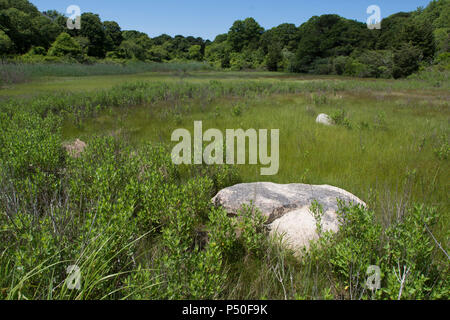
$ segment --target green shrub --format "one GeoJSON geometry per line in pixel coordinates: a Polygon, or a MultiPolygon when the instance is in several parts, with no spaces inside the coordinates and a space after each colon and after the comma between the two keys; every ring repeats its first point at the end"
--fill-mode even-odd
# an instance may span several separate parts
{"type": "Polygon", "coordinates": [[[238,227],[241,233],[240,236],[244,244],[244,246],[249,253],[260,254],[264,244],[264,240],[266,236],[264,233],[264,225],[267,219],[262,214],[260,210],[256,208],[252,205],[244,205],[238,213],[238,227]]]}
{"type": "Polygon", "coordinates": [[[347,117],[346,111],[342,109],[343,110],[335,111],[331,116],[335,124],[344,126],[345,127],[348,129],[352,129],[352,125],[350,121],[347,117]]]}
{"type": "Polygon", "coordinates": [[[232,108],[232,114],[237,117],[241,116],[243,111],[241,105],[238,104],[236,105],[232,108]]]}
{"type": "Polygon", "coordinates": [[[6,299],[94,299],[127,297],[160,299],[169,298],[213,299],[219,297],[225,279],[223,256],[231,254],[225,245],[235,242],[234,234],[227,232],[217,235],[216,230],[230,230],[230,219],[225,219],[221,210],[211,208],[210,200],[216,186],[225,186],[228,173],[217,168],[205,172],[213,177],[194,176],[181,179],[178,169],[173,165],[169,151],[165,147],[148,145],[134,150],[113,137],[95,137],[87,140],[87,148],[76,158],[70,157],[62,147],[60,135],[60,117],[49,114],[44,118],[34,113],[17,112],[12,114],[1,113],[0,121],[1,179],[2,191],[0,199],[1,249],[0,263],[2,272],[1,287],[7,287],[6,299]],[[71,291],[66,284],[68,265],[78,265],[82,276],[81,290],[71,291]],[[154,251],[154,257],[148,262],[143,257],[154,251]],[[150,263],[151,268],[141,268],[150,263]]]}
{"type": "Polygon", "coordinates": [[[51,116],[43,119],[37,114],[18,111],[11,115],[0,113],[0,173],[4,182],[4,192],[11,195],[11,192],[26,204],[34,207],[36,211],[50,201],[54,193],[59,191],[60,186],[61,170],[65,161],[65,155],[62,147],[60,134],[61,126],[61,117],[51,116]]]}
{"type": "Polygon", "coordinates": [[[342,75],[345,73],[347,64],[349,59],[351,59],[351,58],[344,56],[339,56],[334,59],[333,58],[334,69],[334,73],[336,73],[338,75],[342,75]]]}
{"type": "Polygon", "coordinates": [[[439,141],[437,145],[434,149],[434,153],[438,159],[443,160],[447,160],[449,157],[450,151],[450,147],[447,136],[446,135],[442,135],[439,137],[439,141]]]}
{"type": "Polygon", "coordinates": [[[0,30],[0,56],[3,57],[3,56],[8,54],[12,48],[13,47],[13,43],[7,34],[2,30],[0,30]]]}
{"type": "Polygon", "coordinates": [[[371,73],[370,72],[370,68],[369,66],[358,61],[359,60],[349,59],[345,67],[345,71],[344,75],[358,77],[369,77],[371,73]]]}
{"type": "Polygon", "coordinates": [[[420,49],[408,43],[403,43],[394,53],[394,64],[393,75],[395,79],[408,76],[415,72],[419,70],[419,64],[423,57],[420,49]]]}
{"type": "Polygon", "coordinates": [[[302,260],[305,265],[312,262],[324,268],[322,272],[327,273],[335,279],[336,284],[333,290],[344,297],[352,299],[448,299],[450,292],[448,279],[449,263],[442,263],[440,259],[436,259],[436,253],[440,249],[436,247],[431,231],[438,220],[438,215],[435,209],[419,206],[415,206],[404,216],[393,222],[388,228],[384,229],[376,219],[373,211],[364,208],[360,205],[356,206],[340,203],[338,215],[341,226],[339,232],[335,235],[328,233],[323,234],[317,243],[313,243],[311,249],[302,260]],[[371,291],[366,284],[368,280],[366,273],[369,266],[378,266],[381,271],[381,286],[379,290],[371,291]]]}
{"type": "Polygon", "coordinates": [[[72,58],[79,59],[82,54],[82,50],[78,42],[73,39],[69,34],[65,33],[61,33],[56,39],[50,48],[48,52],[48,56],[54,56],[59,57],[68,56],[72,58]]]}

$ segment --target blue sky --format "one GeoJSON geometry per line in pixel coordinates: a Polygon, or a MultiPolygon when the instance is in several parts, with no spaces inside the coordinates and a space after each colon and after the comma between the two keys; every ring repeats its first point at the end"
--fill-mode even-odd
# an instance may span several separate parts
{"type": "Polygon", "coordinates": [[[234,21],[248,17],[254,17],[266,30],[285,22],[292,23],[299,25],[315,15],[335,13],[347,18],[365,22],[368,16],[366,10],[369,5],[377,4],[381,9],[382,18],[400,11],[411,11],[420,6],[426,6],[430,0],[307,0],[229,0],[223,1],[211,0],[75,0],[30,0],[41,11],[55,9],[63,13],[69,5],[78,5],[82,12],[93,12],[99,14],[102,20],[113,20],[118,22],[124,30],[137,30],[147,33],[152,37],[165,33],[173,36],[179,34],[186,36],[190,35],[213,40],[216,35],[227,32],[234,21]]]}

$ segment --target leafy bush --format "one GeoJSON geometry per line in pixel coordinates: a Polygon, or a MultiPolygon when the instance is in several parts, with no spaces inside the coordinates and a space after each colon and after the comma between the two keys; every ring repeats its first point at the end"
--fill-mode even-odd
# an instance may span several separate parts
{"type": "Polygon", "coordinates": [[[341,226],[339,232],[335,235],[328,233],[323,234],[317,243],[313,243],[311,249],[303,259],[303,263],[307,264],[313,261],[325,269],[321,272],[326,272],[336,280],[334,291],[341,296],[354,299],[448,299],[450,292],[448,279],[449,263],[435,258],[440,248],[435,245],[435,239],[431,232],[439,216],[434,209],[421,206],[415,206],[404,216],[393,222],[389,227],[384,229],[376,219],[373,211],[366,209],[359,205],[355,206],[340,202],[338,215],[341,226]],[[381,282],[380,289],[372,291],[367,286],[368,279],[366,275],[369,266],[378,266],[381,271],[381,282]]]}
{"type": "Polygon", "coordinates": [[[236,117],[237,117],[241,116],[243,111],[242,110],[242,106],[238,104],[236,105],[232,108],[232,114],[236,117]]]}
{"type": "Polygon", "coordinates": [[[370,67],[367,65],[357,60],[353,59],[349,59],[345,67],[345,75],[357,77],[369,77],[370,75],[370,67]]]}
{"type": "Polygon", "coordinates": [[[259,254],[263,248],[265,235],[264,232],[264,225],[267,219],[263,216],[261,212],[252,205],[244,205],[238,213],[238,227],[241,233],[241,239],[243,240],[244,246],[248,252],[259,254]]]}
{"type": "Polygon", "coordinates": [[[335,124],[343,126],[347,128],[348,129],[352,129],[352,125],[350,121],[347,117],[347,115],[346,111],[342,109],[342,110],[335,111],[331,116],[335,124]]]}
{"type": "MultiPolygon", "coordinates": [[[[17,112],[11,115],[0,113],[0,158],[1,168],[0,173],[5,181],[4,188],[11,188],[5,194],[13,193],[20,199],[24,200],[23,204],[27,204],[36,211],[53,197],[53,193],[58,192],[61,175],[61,169],[64,165],[65,159],[60,136],[60,128],[61,118],[56,116],[50,116],[44,119],[33,113],[17,112]]],[[[15,206],[15,210],[22,209],[15,206]]]]}
{"type": "Polygon", "coordinates": [[[210,200],[217,186],[225,185],[228,178],[227,171],[210,169],[211,176],[181,178],[177,168],[172,164],[170,153],[164,147],[148,145],[133,151],[122,142],[110,137],[95,137],[87,141],[88,146],[78,158],[70,157],[62,147],[60,136],[61,118],[50,114],[44,118],[34,113],[17,112],[12,114],[2,113],[0,119],[1,180],[2,190],[0,199],[1,243],[0,263],[2,272],[1,288],[7,287],[6,299],[95,299],[124,297],[162,299],[207,299],[218,298],[226,276],[222,257],[231,256],[230,248],[235,242],[235,234],[230,232],[231,222],[221,210],[211,208],[210,200]],[[81,290],[75,291],[68,290],[66,268],[70,265],[78,265],[82,276],[81,290]],[[149,260],[142,258],[149,254],[153,257],[149,260]]]}
{"type": "Polygon", "coordinates": [[[80,46],[69,34],[65,33],[61,33],[56,39],[49,50],[48,53],[49,56],[54,56],[59,57],[68,56],[77,59],[79,59],[82,54],[82,50],[80,46]]]}
{"type": "Polygon", "coordinates": [[[402,44],[399,49],[396,50],[394,54],[394,65],[393,74],[394,78],[399,78],[408,76],[415,72],[419,70],[419,65],[422,58],[422,54],[419,48],[415,47],[409,43],[407,44],[402,44]]]}
{"type": "Polygon", "coordinates": [[[450,147],[447,136],[445,135],[443,135],[439,137],[439,141],[437,147],[434,148],[434,153],[438,159],[443,160],[447,160],[449,157],[450,151],[450,147]]]}

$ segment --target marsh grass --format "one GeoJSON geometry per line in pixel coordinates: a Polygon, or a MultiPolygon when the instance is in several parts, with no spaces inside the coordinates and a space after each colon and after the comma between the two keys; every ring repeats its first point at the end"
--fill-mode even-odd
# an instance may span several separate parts
{"type": "Polygon", "coordinates": [[[48,63],[21,64],[19,63],[0,63],[0,86],[20,83],[43,77],[80,77],[104,75],[129,75],[150,72],[170,72],[182,77],[188,76],[188,72],[199,71],[212,70],[212,67],[205,63],[198,62],[150,63],[139,62],[128,62],[123,64],[110,62],[106,62],[90,64],[48,63]]]}
{"type": "MultiPolygon", "coordinates": [[[[310,94],[291,94],[246,98],[232,97],[218,98],[206,103],[197,97],[185,103],[183,108],[177,107],[170,101],[123,110],[118,109],[84,122],[80,128],[67,122],[63,133],[68,138],[82,137],[101,132],[112,132],[119,128],[130,135],[131,141],[136,144],[146,141],[170,142],[171,132],[177,128],[186,128],[192,131],[194,121],[202,119],[204,128],[216,128],[223,130],[230,128],[280,129],[280,170],[278,175],[264,178],[273,182],[282,183],[304,182],[304,183],[337,185],[367,200],[369,190],[378,190],[377,200],[398,203],[394,198],[404,197],[405,191],[411,198],[410,202],[423,201],[448,210],[449,205],[446,193],[448,177],[448,161],[439,159],[434,152],[442,142],[440,137],[449,135],[446,118],[449,113],[448,105],[442,105],[440,100],[427,100],[427,106],[417,99],[412,107],[398,106],[396,97],[382,101],[373,100],[373,92],[353,94],[344,92],[342,99],[329,98],[329,103],[314,107],[315,113],[310,114],[310,94]],[[316,124],[314,114],[323,112],[331,114],[344,110],[352,128],[345,126],[324,127],[316,124]],[[407,178],[413,170],[415,176],[407,178]],[[390,196],[386,196],[387,189],[390,196]]],[[[252,166],[238,166],[244,181],[260,181],[259,171],[252,166]]]]}

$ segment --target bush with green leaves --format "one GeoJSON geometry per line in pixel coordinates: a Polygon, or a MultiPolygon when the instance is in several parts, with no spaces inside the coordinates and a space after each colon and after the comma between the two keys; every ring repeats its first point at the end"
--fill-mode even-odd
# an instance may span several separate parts
{"type": "Polygon", "coordinates": [[[12,48],[13,46],[13,44],[11,40],[7,34],[2,30],[0,30],[0,56],[2,56],[2,57],[8,54],[12,48]]]}
{"type": "Polygon", "coordinates": [[[381,291],[379,295],[390,299],[448,299],[450,294],[448,274],[450,267],[448,256],[444,263],[435,263],[436,256],[444,254],[441,245],[437,243],[432,231],[440,216],[436,209],[417,204],[404,216],[395,221],[386,231],[386,241],[384,247],[384,254],[382,264],[384,266],[386,286],[381,291]]]}
{"type": "MultiPolygon", "coordinates": [[[[60,130],[61,118],[57,116],[50,116],[43,119],[37,114],[18,111],[12,114],[0,113],[0,175],[4,182],[2,186],[3,190],[2,194],[17,197],[23,209],[27,208],[37,210],[50,202],[54,194],[59,192],[60,186],[61,170],[66,160],[61,142],[60,130]]],[[[14,201],[14,209],[18,210],[18,203],[14,201]]],[[[8,204],[13,200],[9,199],[8,204]]]]}
{"type": "Polygon", "coordinates": [[[65,33],[61,33],[56,39],[48,51],[48,55],[51,56],[61,57],[66,56],[76,59],[80,59],[82,55],[82,50],[80,46],[77,41],[72,38],[69,34],[65,33]]]}
{"type": "Polygon", "coordinates": [[[355,206],[340,202],[338,216],[341,228],[337,234],[323,233],[318,241],[313,243],[309,252],[305,253],[302,263],[306,265],[312,263],[322,267],[322,272],[333,278],[335,295],[352,299],[448,299],[450,295],[450,284],[448,278],[450,265],[449,260],[437,258],[439,255],[446,254],[436,240],[432,232],[434,226],[438,220],[439,216],[435,209],[426,207],[422,205],[413,207],[407,214],[393,221],[389,227],[383,228],[381,224],[375,217],[374,212],[359,205],[355,206]],[[381,288],[373,290],[367,286],[369,266],[378,266],[381,271],[381,288]]]}
{"type": "Polygon", "coordinates": [[[447,160],[449,157],[450,151],[450,147],[448,139],[446,135],[441,135],[439,138],[435,148],[434,149],[434,153],[438,159],[443,160],[447,160]]]}
{"type": "Polygon", "coordinates": [[[264,247],[265,239],[264,229],[264,225],[267,219],[261,212],[260,210],[256,208],[252,205],[244,205],[238,213],[238,221],[237,225],[240,232],[241,233],[240,238],[244,244],[244,248],[250,253],[259,254],[264,247]]]}
{"type": "Polygon", "coordinates": [[[52,114],[42,117],[38,114],[17,112],[12,114],[5,112],[0,117],[1,182],[2,190],[0,201],[1,238],[0,261],[2,272],[1,285],[8,299],[111,299],[124,297],[161,299],[218,298],[225,280],[223,256],[230,254],[226,246],[235,241],[235,233],[227,232],[217,235],[217,230],[230,230],[230,220],[218,209],[213,209],[210,200],[217,188],[227,184],[234,172],[212,167],[202,178],[192,171],[181,172],[173,165],[169,151],[163,146],[146,145],[134,150],[114,137],[94,137],[87,140],[87,148],[77,157],[70,156],[63,148],[60,134],[61,118],[52,114]],[[69,290],[66,283],[68,265],[78,265],[83,278],[80,291],[69,290]]]}
{"type": "Polygon", "coordinates": [[[422,52],[419,48],[414,46],[410,43],[403,43],[394,53],[394,62],[393,75],[395,79],[408,76],[415,72],[419,70],[419,65],[423,58],[422,52]]]}
{"type": "Polygon", "coordinates": [[[336,111],[331,115],[331,117],[336,125],[340,125],[345,127],[348,129],[352,129],[352,124],[347,115],[346,111],[343,109],[336,111]]]}

